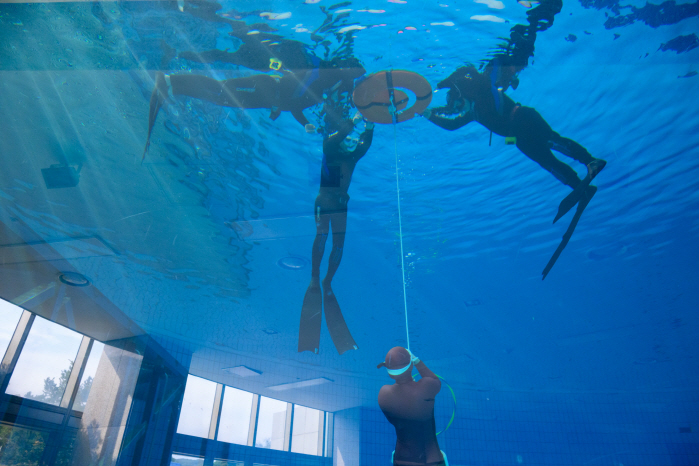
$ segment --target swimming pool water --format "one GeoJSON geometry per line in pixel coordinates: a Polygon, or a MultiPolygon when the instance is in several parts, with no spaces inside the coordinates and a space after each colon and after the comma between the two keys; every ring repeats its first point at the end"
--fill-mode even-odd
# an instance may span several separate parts
{"type": "MultiPolygon", "coordinates": [[[[310,464],[299,448],[269,434],[289,456],[278,457],[256,444],[223,454],[214,429],[206,445],[176,429],[187,374],[239,390],[334,415],[334,429],[303,427],[305,438],[324,438],[319,461],[340,465],[389,464],[396,436],[376,404],[378,389],[391,380],[375,366],[392,346],[408,346],[453,388],[454,396],[444,385],[435,405],[437,429],[454,422],[438,439],[451,465],[690,465],[699,463],[697,374],[699,183],[699,75],[698,2],[550,1],[528,7],[515,1],[235,1],[220,2],[163,1],[0,3],[0,186],[2,282],[0,298],[106,345],[103,360],[137,360],[132,399],[162,401],[112,405],[121,430],[108,464],[187,464],[170,455],[263,464],[310,464]],[[306,58],[357,57],[368,75],[387,70],[406,70],[424,76],[433,91],[430,107],[446,105],[448,92],[437,84],[466,63],[481,68],[498,53],[523,58],[517,89],[503,89],[516,103],[536,109],[553,129],[609,163],[593,182],[599,189],[549,276],[540,275],[567,228],[573,213],[552,224],[559,203],[571,190],[519,151],[475,121],[456,131],[446,131],[419,115],[399,124],[377,124],[371,146],[352,174],[345,243],[333,290],[357,348],[339,354],[323,320],[318,352],[298,352],[299,318],[311,275],[316,222],[314,204],[322,177],[325,122],[320,104],[303,112],[320,131],[308,133],[288,111],[271,120],[270,109],[235,109],[190,96],[173,95],[156,117],[150,148],[142,160],[155,73],[203,75],[220,80],[284,72],[216,60],[190,59],[212,50],[232,52],[266,34],[274,34],[265,44],[305,43],[306,58]],[[90,283],[80,291],[56,280],[60,272],[81,273],[90,283]],[[549,10],[535,35],[531,25],[547,5],[549,10]],[[160,420],[161,406],[175,406],[168,421],[160,420]],[[146,425],[163,434],[133,434],[146,425]],[[514,50],[532,44],[532,54],[514,50]]],[[[32,416],[9,417],[11,403],[45,409],[5,394],[13,369],[5,374],[3,422],[16,431],[38,425],[32,416]]],[[[55,428],[79,440],[92,416],[88,398],[84,416],[55,428]]],[[[77,452],[49,454],[46,446],[41,462],[88,464],[77,452]]],[[[90,395],[96,398],[114,381],[98,383],[99,368],[90,395]]],[[[334,238],[330,235],[320,270],[324,278],[334,238]]],[[[585,165],[555,152],[584,178],[585,165]]],[[[0,451],[2,465],[25,461],[0,451]]],[[[90,461],[109,456],[103,442],[90,461]]],[[[6,324],[9,342],[16,319],[6,324]]]]}

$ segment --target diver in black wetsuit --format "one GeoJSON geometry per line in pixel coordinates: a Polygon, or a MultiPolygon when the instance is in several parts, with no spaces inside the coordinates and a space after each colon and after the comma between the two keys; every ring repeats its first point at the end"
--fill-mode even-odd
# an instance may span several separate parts
{"type": "Polygon", "coordinates": [[[311,282],[304,297],[300,325],[298,352],[309,351],[318,352],[320,336],[322,310],[324,306],[328,329],[335,345],[340,354],[348,350],[358,348],[348,330],[331,286],[331,281],[339,266],[343,254],[347,217],[348,191],[356,164],[368,151],[372,143],[374,124],[366,121],[365,131],[358,134],[355,125],[360,126],[361,118],[358,114],[353,120],[345,120],[339,125],[339,129],[327,137],[323,143],[323,157],[321,171],[320,189],[315,202],[314,211],[317,232],[312,249],[312,261],[311,282]],[[328,271],[322,283],[322,299],[321,297],[320,266],[324,254],[326,241],[332,229],[332,249],[329,259],[328,271]]]}
{"type": "Polygon", "coordinates": [[[376,367],[386,367],[391,378],[395,380],[395,384],[382,386],[378,396],[379,406],[389,422],[394,426],[397,438],[392,463],[397,466],[443,466],[447,464],[446,459],[437,442],[434,413],[435,398],[441,388],[441,381],[426,365],[404,348],[395,346],[388,353],[384,361],[376,367]],[[418,371],[421,377],[420,381],[414,381],[412,375],[413,366],[418,371]]]}
{"type": "Polygon", "coordinates": [[[156,85],[151,96],[150,105],[148,135],[143,157],[147,152],[154,123],[160,108],[169,95],[183,95],[201,99],[223,106],[249,109],[266,108],[271,109],[270,118],[275,121],[283,110],[290,112],[298,122],[310,132],[315,130],[304,115],[302,110],[324,102],[323,93],[351,93],[354,85],[354,80],[364,74],[365,70],[356,58],[336,58],[329,61],[315,60],[312,68],[293,70],[281,70],[281,77],[277,78],[266,74],[262,74],[219,81],[206,76],[195,74],[175,74],[168,76],[159,71],[156,75],[156,85]]]}
{"type": "Polygon", "coordinates": [[[583,211],[598,189],[589,183],[606,166],[606,161],[592,157],[586,149],[575,141],[561,136],[553,130],[535,109],[520,105],[504,94],[509,85],[509,81],[517,70],[498,67],[491,62],[481,74],[474,66],[460,67],[447,78],[438,84],[438,88],[449,88],[447,106],[425,110],[423,116],[442,128],[453,131],[473,121],[478,122],[494,133],[507,138],[508,143],[514,142],[519,150],[574,191],[560,203],[554,223],[578,203],[577,212],[561,243],[542,273],[544,279],[568,241],[583,211]],[[551,148],[587,166],[587,175],[582,181],[572,168],[554,156],[551,148]]]}

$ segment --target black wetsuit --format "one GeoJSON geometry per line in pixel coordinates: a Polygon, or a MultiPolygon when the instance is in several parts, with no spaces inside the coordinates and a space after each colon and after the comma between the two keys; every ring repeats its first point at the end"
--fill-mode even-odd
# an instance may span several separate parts
{"type": "Polygon", "coordinates": [[[358,161],[366,154],[370,147],[373,139],[373,129],[368,129],[360,135],[356,148],[349,152],[341,146],[346,137],[353,131],[353,125],[348,122],[333,134],[326,138],[323,144],[323,157],[319,192],[315,202],[314,211],[317,230],[317,235],[313,245],[312,268],[312,277],[318,277],[324,246],[332,224],[333,242],[333,251],[328,273],[331,280],[341,258],[346,228],[347,206],[349,199],[348,191],[352,175],[358,161]]]}
{"type": "Polygon", "coordinates": [[[439,84],[439,88],[450,87],[448,106],[432,109],[429,120],[442,128],[452,131],[462,127],[472,121],[476,121],[494,133],[504,137],[516,137],[516,146],[528,157],[555,176],[559,180],[573,189],[581,181],[575,170],[555,157],[551,151],[552,149],[586,165],[593,161],[591,154],[582,146],[573,140],[563,137],[552,129],[535,109],[518,104],[503,93],[496,90],[488,77],[479,73],[474,67],[462,67],[439,84]]]}

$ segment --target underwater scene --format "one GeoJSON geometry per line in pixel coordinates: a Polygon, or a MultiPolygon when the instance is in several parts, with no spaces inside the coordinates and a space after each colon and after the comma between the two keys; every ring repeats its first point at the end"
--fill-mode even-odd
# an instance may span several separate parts
{"type": "Polygon", "coordinates": [[[60,465],[265,466],[697,466],[699,456],[699,0],[178,0],[95,2],[0,2],[0,466],[60,465]]]}

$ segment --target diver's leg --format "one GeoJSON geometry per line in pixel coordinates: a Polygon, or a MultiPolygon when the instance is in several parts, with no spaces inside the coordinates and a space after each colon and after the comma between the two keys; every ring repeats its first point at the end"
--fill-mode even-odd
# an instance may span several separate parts
{"type": "Polygon", "coordinates": [[[553,132],[549,142],[552,148],[586,165],[587,169],[587,174],[575,188],[561,202],[556,216],[554,219],[554,223],[569,211],[576,204],[582,200],[589,187],[591,182],[596,176],[606,165],[606,160],[593,158],[586,149],[576,142],[568,138],[561,137],[558,133],[553,132]]]}
{"type": "Polygon", "coordinates": [[[519,106],[515,113],[511,125],[511,134],[516,137],[516,144],[520,151],[553,175],[564,184],[574,189],[579,184],[580,180],[575,170],[555,157],[551,151],[551,145],[549,141],[557,135],[539,113],[531,107],[519,106]]]}
{"type": "Polygon", "coordinates": [[[323,211],[321,195],[319,195],[316,200],[314,208],[314,212],[316,225],[316,236],[313,243],[312,250],[312,278],[319,282],[320,266],[324,253],[326,244],[330,230],[330,221],[331,215],[323,211]]]}
{"type": "Polygon", "coordinates": [[[223,105],[221,98],[224,88],[223,83],[207,76],[192,74],[174,74],[169,76],[173,95],[182,95],[212,102],[219,105],[223,105]]]}
{"type": "Polygon", "coordinates": [[[540,143],[529,143],[527,140],[523,141],[518,138],[516,144],[518,148],[523,153],[529,158],[537,163],[562,183],[574,189],[581,181],[575,170],[565,163],[556,158],[549,148],[544,144],[540,143]]]}
{"type": "Polygon", "coordinates": [[[323,297],[326,322],[328,329],[334,344],[340,355],[349,350],[358,348],[349,330],[342,314],[341,309],[331,286],[331,281],[339,266],[342,256],[345,238],[347,214],[346,207],[347,200],[343,198],[341,202],[340,210],[333,213],[331,217],[331,225],[333,241],[333,248],[329,258],[328,272],[323,281],[323,297]]]}
{"type": "Polygon", "coordinates": [[[554,131],[537,111],[529,107],[519,107],[515,113],[512,123],[512,130],[517,139],[517,147],[530,158],[535,161],[565,184],[573,188],[572,192],[561,201],[556,215],[553,224],[564,215],[583,198],[591,181],[607,163],[603,160],[593,158],[581,145],[570,139],[562,137],[554,131]],[[554,157],[551,148],[586,164],[588,172],[584,179],[580,180],[575,171],[570,167],[554,157]]]}
{"type": "Polygon", "coordinates": [[[557,132],[553,132],[549,140],[549,144],[551,148],[587,166],[588,173],[586,177],[590,178],[587,184],[605,167],[606,161],[602,159],[594,158],[582,145],[571,139],[560,136],[557,132]]]}
{"type": "Polygon", "coordinates": [[[327,274],[323,281],[323,285],[329,287],[334,276],[340,264],[342,258],[345,239],[347,216],[347,211],[345,210],[338,212],[334,212],[331,217],[332,241],[332,250],[330,254],[327,274]]]}
{"type": "Polygon", "coordinates": [[[571,139],[560,136],[557,132],[552,131],[548,141],[550,148],[571,158],[585,165],[587,165],[595,159],[591,155],[582,145],[571,139]]]}
{"type": "Polygon", "coordinates": [[[539,146],[535,148],[525,146],[521,148],[519,140],[517,146],[528,156],[550,172],[565,184],[573,188],[572,193],[581,193],[567,209],[563,211],[564,203],[571,198],[571,195],[567,196],[559,206],[559,210],[555,219],[554,223],[564,214],[577,203],[578,205],[576,212],[570,224],[559,245],[542,273],[544,279],[548,274],[570,239],[584,210],[596,192],[597,188],[581,181],[574,170],[566,164],[556,159],[547,147],[539,146]]]}
{"type": "Polygon", "coordinates": [[[208,101],[221,106],[244,108],[270,108],[276,96],[276,89],[278,84],[273,77],[265,75],[256,75],[248,77],[231,79],[223,81],[218,81],[207,76],[190,74],[178,74],[169,76],[173,95],[183,95],[208,101]]]}
{"type": "Polygon", "coordinates": [[[315,203],[316,236],[314,240],[312,251],[312,262],[311,281],[304,297],[300,319],[299,332],[298,352],[307,351],[318,353],[322,320],[322,293],[320,285],[320,264],[322,260],[329,231],[329,215],[322,213],[321,196],[319,195],[315,203]]]}

